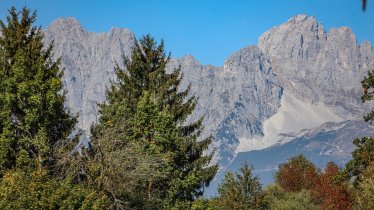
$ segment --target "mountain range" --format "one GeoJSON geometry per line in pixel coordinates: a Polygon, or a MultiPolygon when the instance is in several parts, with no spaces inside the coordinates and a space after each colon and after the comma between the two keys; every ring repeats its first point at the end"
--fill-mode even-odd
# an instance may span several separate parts
{"type": "MultiPolygon", "coordinates": [[[[212,162],[220,164],[220,171],[208,191],[208,195],[213,195],[217,185],[227,170],[237,170],[245,160],[252,165],[264,184],[270,182],[278,164],[297,154],[304,154],[320,168],[329,161],[334,161],[343,166],[348,161],[354,148],[352,142],[355,137],[374,135],[374,127],[362,120],[362,116],[367,112],[371,111],[372,103],[362,103],[360,98],[362,94],[361,81],[369,70],[374,69],[374,53],[370,42],[358,43],[352,30],[347,27],[333,28],[328,31],[313,16],[297,15],[283,24],[272,28],[260,36],[257,46],[248,46],[238,50],[226,59],[223,66],[202,65],[191,54],[180,58],[173,58],[168,65],[168,72],[181,65],[184,78],[180,88],[184,89],[191,83],[191,93],[200,98],[195,111],[187,121],[192,121],[204,116],[204,130],[202,137],[213,134],[215,139],[210,149],[216,151],[212,162]]],[[[59,18],[44,30],[46,45],[54,41],[54,56],[61,59],[61,66],[64,70],[64,86],[67,93],[66,107],[79,116],[78,127],[89,135],[89,127],[98,120],[98,104],[105,102],[105,91],[111,81],[115,81],[114,64],[122,65],[122,56],[129,56],[136,41],[134,33],[127,29],[112,28],[109,32],[103,33],[87,32],[75,18],[59,18]]]]}

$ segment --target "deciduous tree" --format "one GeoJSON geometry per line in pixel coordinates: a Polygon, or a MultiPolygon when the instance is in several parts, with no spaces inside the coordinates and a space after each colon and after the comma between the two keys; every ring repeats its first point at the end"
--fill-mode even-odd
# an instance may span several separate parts
{"type": "Polygon", "coordinates": [[[302,155],[290,158],[287,162],[280,164],[278,168],[279,168],[275,175],[275,179],[276,183],[280,185],[280,186],[287,191],[297,192],[303,189],[307,190],[313,187],[314,182],[315,183],[317,175],[317,170],[313,163],[312,163],[302,155]]]}
{"type": "Polygon", "coordinates": [[[326,168],[321,172],[316,180],[316,182],[311,190],[311,194],[316,204],[317,204],[323,209],[352,209],[353,207],[354,201],[352,193],[347,189],[347,183],[343,180],[339,180],[338,177],[340,171],[337,165],[333,162],[329,162],[326,166],[326,168]]]}

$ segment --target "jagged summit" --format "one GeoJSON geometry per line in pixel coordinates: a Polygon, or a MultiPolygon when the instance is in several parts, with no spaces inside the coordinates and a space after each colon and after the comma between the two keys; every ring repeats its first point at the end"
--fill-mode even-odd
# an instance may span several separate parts
{"type": "MultiPolygon", "coordinates": [[[[46,31],[51,31],[55,30],[64,33],[70,33],[70,36],[83,35],[88,35],[89,33],[93,33],[93,32],[86,31],[80,22],[77,19],[73,17],[63,17],[54,21],[47,27],[46,31]]],[[[133,36],[135,37],[134,33],[130,30],[126,28],[111,27],[108,32],[104,32],[100,34],[114,38],[119,38],[122,36],[133,36]]]]}
{"type": "Polygon", "coordinates": [[[130,30],[126,28],[119,28],[113,27],[109,30],[110,31],[104,34],[108,34],[107,35],[112,37],[119,36],[124,36],[128,35],[133,36],[135,37],[134,33],[130,30]]]}
{"type": "Polygon", "coordinates": [[[202,64],[194,57],[194,56],[190,54],[187,54],[183,57],[184,61],[185,62],[189,64],[200,65],[202,64]]]}
{"type": "Polygon", "coordinates": [[[88,132],[92,123],[96,122],[98,114],[97,109],[97,104],[105,101],[105,91],[109,81],[115,79],[114,66],[116,62],[122,65],[122,55],[129,56],[135,43],[135,35],[130,30],[126,29],[112,28],[109,32],[101,33],[87,32],[75,18],[60,18],[52,23],[49,27],[44,30],[45,34],[44,43],[50,43],[53,39],[55,44],[54,53],[56,58],[61,57],[62,59],[61,67],[65,69],[64,76],[64,86],[67,91],[67,103],[72,113],[79,114],[78,126],[88,132]]]}
{"type": "MultiPolygon", "coordinates": [[[[196,120],[205,115],[203,137],[212,134],[215,138],[213,145],[217,152],[213,160],[227,167],[235,158],[238,153],[275,144],[280,136],[290,136],[304,129],[312,129],[330,121],[338,123],[342,120],[350,120],[361,116],[365,108],[360,100],[362,79],[369,69],[374,69],[374,53],[370,42],[365,42],[360,46],[357,42],[352,30],[346,27],[342,27],[325,31],[323,25],[312,16],[297,15],[286,22],[269,30],[261,35],[257,46],[244,47],[228,57],[222,67],[203,65],[190,54],[180,58],[172,58],[168,66],[169,71],[181,65],[183,76],[181,86],[182,90],[191,84],[191,92],[199,99],[196,110],[189,120],[196,120]]],[[[122,55],[129,56],[135,43],[135,36],[129,29],[112,28],[106,33],[86,32],[77,20],[69,18],[55,20],[45,31],[45,43],[55,40],[54,55],[62,58],[61,66],[65,69],[64,82],[67,93],[67,105],[74,113],[79,113],[79,126],[88,131],[91,124],[96,122],[98,116],[97,105],[105,100],[105,90],[110,80],[115,80],[114,62],[121,63],[122,55]]]]}
{"type": "Polygon", "coordinates": [[[305,14],[298,14],[300,15],[296,15],[290,18],[287,22],[289,24],[298,24],[303,23],[307,21],[314,22],[318,24],[317,20],[316,20],[315,16],[309,16],[305,14]]]}
{"type": "Polygon", "coordinates": [[[243,61],[247,59],[258,59],[260,55],[261,57],[263,54],[260,49],[256,46],[248,46],[243,48],[235,52],[226,59],[225,63],[232,63],[233,58],[234,58],[238,57],[239,61],[243,61]]]}
{"type": "Polygon", "coordinates": [[[73,17],[62,17],[53,21],[48,27],[76,27],[83,28],[83,27],[77,19],[73,17]]]}

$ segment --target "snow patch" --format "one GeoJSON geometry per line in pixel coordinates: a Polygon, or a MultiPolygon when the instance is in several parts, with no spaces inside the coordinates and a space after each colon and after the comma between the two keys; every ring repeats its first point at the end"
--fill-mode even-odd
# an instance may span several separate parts
{"type": "Polygon", "coordinates": [[[295,138],[302,130],[315,128],[327,122],[339,122],[343,120],[338,114],[334,113],[333,109],[322,103],[312,104],[302,101],[296,98],[286,91],[281,100],[281,106],[277,113],[263,123],[263,136],[256,136],[250,139],[243,137],[239,138],[239,144],[235,152],[236,153],[263,149],[278,143],[282,143],[283,144],[295,138]]]}

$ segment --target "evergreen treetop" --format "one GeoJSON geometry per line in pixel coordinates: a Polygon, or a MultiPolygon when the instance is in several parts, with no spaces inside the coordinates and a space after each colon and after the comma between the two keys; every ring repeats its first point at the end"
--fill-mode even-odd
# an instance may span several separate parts
{"type": "Polygon", "coordinates": [[[166,73],[166,67],[170,59],[170,54],[165,54],[163,40],[159,45],[149,34],[137,41],[130,58],[123,58],[124,70],[117,65],[115,69],[117,79],[107,91],[107,102],[100,107],[100,118],[98,124],[92,127],[92,150],[96,151],[103,146],[98,144],[105,135],[107,145],[112,141],[122,141],[124,145],[135,142],[141,145],[145,153],[156,155],[162,154],[163,163],[166,167],[163,173],[167,174],[168,180],[156,183],[152,182],[152,188],[160,191],[159,195],[164,202],[164,208],[169,208],[173,206],[179,208],[188,208],[192,201],[202,195],[204,187],[208,185],[216,173],[217,166],[208,166],[212,156],[203,154],[211,142],[213,138],[199,139],[202,128],[202,119],[191,123],[186,123],[187,118],[195,108],[197,99],[189,95],[190,88],[180,90],[180,85],[182,78],[179,67],[170,73],[166,73]],[[107,133],[116,133],[108,139],[107,133]]]}
{"type": "Polygon", "coordinates": [[[262,186],[257,176],[253,176],[253,168],[251,167],[245,162],[238,172],[235,175],[231,172],[226,173],[225,178],[218,188],[218,192],[219,194],[216,200],[217,209],[266,209],[268,204],[265,198],[265,194],[263,190],[262,191],[262,186]]]}
{"type": "Polygon", "coordinates": [[[62,71],[58,67],[59,61],[55,62],[52,58],[52,54],[53,44],[46,47],[42,43],[43,35],[41,29],[33,25],[36,19],[36,13],[31,13],[27,8],[23,8],[19,13],[13,6],[9,11],[7,18],[7,24],[0,20],[0,117],[0,175],[6,170],[19,166],[33,167],[38,166],[44,167],[54,165],[54,148],[56,143],[67,138],[74,126],[76,121],[64,106],[65,97],[63,93],[61,80],[63,75],[62,71]]]}

